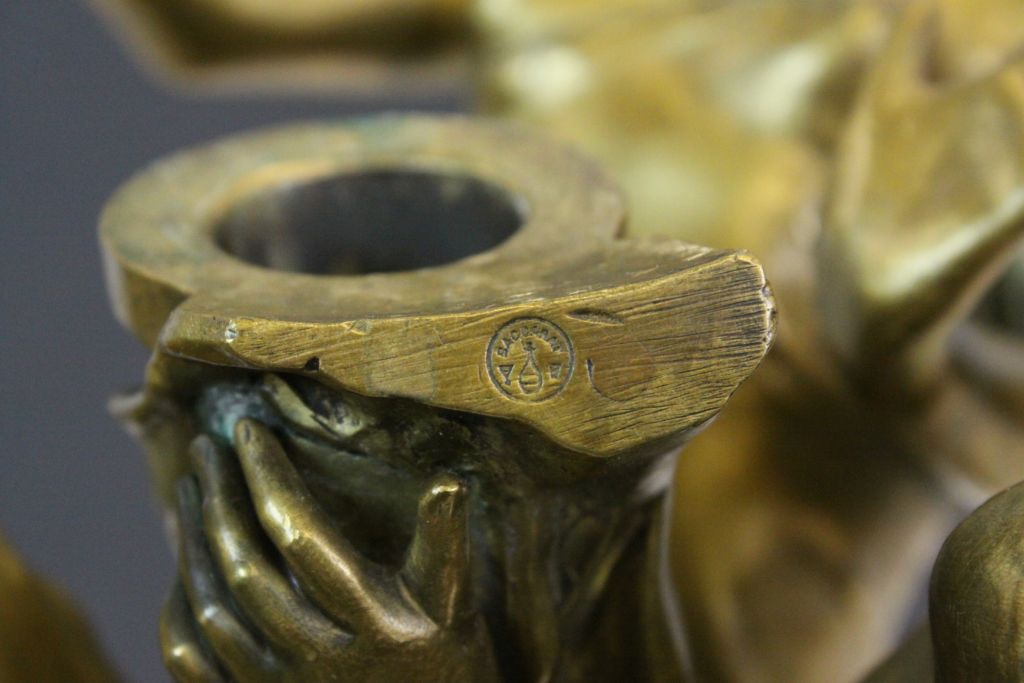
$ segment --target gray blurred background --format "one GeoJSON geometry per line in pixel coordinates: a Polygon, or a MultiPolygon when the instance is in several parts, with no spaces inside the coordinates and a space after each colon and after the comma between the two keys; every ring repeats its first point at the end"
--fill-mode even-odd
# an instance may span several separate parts
{"type": "Polygon", "coordinates": [[[386,108],[451,108],[450,94],[433,103],[322,97],[312,99],[196,96],[163,88],[141,72],[86,2],[67,0],[0,0],[0,299],[0,528],[33,568],[73,594],[90,617],[106,649],[129,682],[167,681],[160,662],[156,631],[157,615],[173,571],[140,450],[105,411],[108,397],[139,382],[148,353],[117,324],[108,310],[95,234],[96,216],[115,187],[134,171],[160,155],[234,131],[290,119],[332,116],[386,108]]]}

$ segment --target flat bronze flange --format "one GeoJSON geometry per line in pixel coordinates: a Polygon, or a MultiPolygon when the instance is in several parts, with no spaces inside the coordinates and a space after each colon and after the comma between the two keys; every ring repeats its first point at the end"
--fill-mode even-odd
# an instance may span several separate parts
{"type": "MultiPolygon", "coordinates": [[[[713,416],[765,354],[773,336],[773,302],[759,264],[742,252],[711,250],[673,241],[616,241],[625,218],[621,194],[599,170],[573,153],[514,128],[456,118],[386,117],[354,123],[300,125],[231,139],[162,161],[129,182],[106,208],[101,229],[115,304],[121,319],[147,343],[175,356],[217,364],[281,372],[312,373],[329,385],[370,396],[403,397],[438,407],[516,420],[532,426],[563,447],[604,458],[650,443],[677,440],[713,416]],[[309,264],[272,255],[283,231],[307,228],[318,205],[334,241],[356,223],[371,231],[391,230],[395,221],[424,220],[419,240],[446,240],[451,230],[501,237],[504,222],[513,234],[493,248],[448,264],[401,272],[344,275],[291,272],[250,264],[228,251],[295,269],[309,264]],[[376,185],[376,200],[363,194],[376,185]]],[[[387,249],[418,252],[396,233],[387,249]]],[[[328,244],[307,251],[320,259],[328,244]]]]}
{"type": "Polygon", "coordinates": [[[438,87],[450,86],[466,75],[468,64],[468,3],[464,0],[381,0],[352,2],[332,0],[256,0],[90,0],[93,5],[114,24],[133,50],[160,75],[189,87],[221,89],[348,90],[371,94],[383,87],[399,87],[401,92],[436,93],[438,87]]]}

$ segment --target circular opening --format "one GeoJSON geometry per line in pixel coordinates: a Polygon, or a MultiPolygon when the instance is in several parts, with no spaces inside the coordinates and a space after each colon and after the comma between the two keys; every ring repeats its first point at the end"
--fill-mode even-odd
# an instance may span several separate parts
{"type": "Polygon", "coordinates": [[[333,176],[302,184],[283,185],[251,196],[234,205],[216,228],[217,241],[222,249],[247,262],[283,271],[333,275],[393,272],[443,265],[492,248],[507,240],[520,226],[523,220],[512,198],[500,189],[473,177],[402,170],[382,170],[333,176]]]}

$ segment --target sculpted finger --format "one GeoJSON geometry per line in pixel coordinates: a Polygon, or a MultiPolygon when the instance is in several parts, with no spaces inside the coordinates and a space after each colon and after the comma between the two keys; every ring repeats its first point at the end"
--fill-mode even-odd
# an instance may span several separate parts
{"type": "Polygon", "coordinates": [[[199,491],[194,479],[188,478],[180,480],[178,487],[178,506],[180,537],[180,576],[196,622],[205,640],[214,652],[220,664],[226,668],[234,679],[249,681],[262,680],[264,671],[268,668],[268,656],[234,611],[228,593],[219,579],[214,562],[210,555],[203,535],[199,491]]]}
{"type": "Polygon", "coordinates": [[[260,523],[278,549],[305,592],[319,605],[339,622],[356,628],[403,629],[409,625],[409,608],[401,596],[394,578],[360,554],[345,537],[338,532],[312,496],[277,439],[268,428],[255,421],[243,419],[236,426],[235,437],[238,454],[260,523]]]}
{"type": "Polygon", "coordinates": [[[440,624],[449,625],[469,613],[471,592],[468,517],[468,488],[452,475],[444,475],[434,480],[420,501],[416,530],[403,571],[403,577],[427,613],[440,624]]]}
{"type": "Polygon", "coordinates": [[[299,595],[274,563],[264,540],[265,535],[254,515],[242,475],[235,458],[207,437],[198,437],[192,445],[192,460],[203,493],[203,516],[206,535],[211,551],[235,601],[256,626],[278,649],[293,652],[303,657],[316,656],[318,648],[332,648],[345,646],[352,639],[299,595]]]}
{"type": "Polygon", "coordinates": [[[161,646],[165,667],[175,681],[179,683],[224,683],[224,679],[207,653],[195,629],[192,615],[182,586],[176,582],[162,612],[159,629],[161,646]]]}

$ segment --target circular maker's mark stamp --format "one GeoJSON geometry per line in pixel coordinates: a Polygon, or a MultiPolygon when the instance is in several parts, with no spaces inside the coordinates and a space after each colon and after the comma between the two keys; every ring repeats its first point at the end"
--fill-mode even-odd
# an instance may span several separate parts
{"type": "Polygon", "coordinates": [[[571,340],[563,330],[550,321],[535,317],[523,317],[506,322],[494,335],[487,348],[486,361],[489,376],[498,390],[511,399],[528,402],[540,402],[555,396],[565,388],[573,375],[574,363],[574,351],[571,340]]]}

